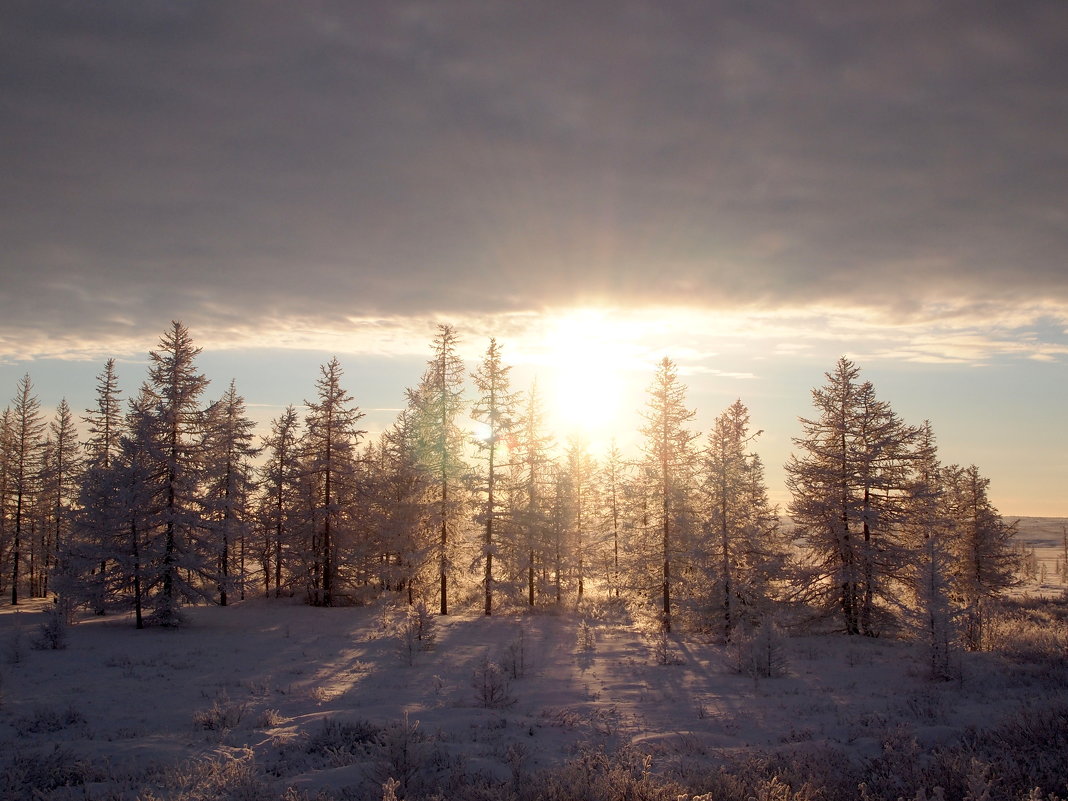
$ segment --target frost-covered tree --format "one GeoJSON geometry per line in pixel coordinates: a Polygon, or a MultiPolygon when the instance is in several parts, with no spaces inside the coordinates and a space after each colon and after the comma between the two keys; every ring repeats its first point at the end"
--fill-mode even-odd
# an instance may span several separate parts
{"type": "Polygon", "coordinates": [[[0,414],[0,594],[5,593],[7,588],[6,582],[9,575],[8,561],[12,543],[9,516],[13,494],[12,467],[14,453],[13,442],[13,416],[9,405],[0,414]]]}
{"type": "Polygon", "coordinates": [[[12,403],[9,463],[12,508],[11,517],[12,543],[10,555],[11,595],[12,606],[19,603],[20,568],[31,516],[30,512],[35,498],[41,467],[41,445],[45,424],[30,376],[26,375],[18,381],[16,393],[12,403]]]}
{"type": "Polygon", "coordinates": [[[260,451],[254,444],[255,423],[247,416],[244,398],[237,393],[235,382],[231,381],[225,395],[206,409],[203,437],[203,488],[205,495],[205,513],[212,527],[218,556],[219,604],[225,607],[235,581],[233,577],[233,551],[238,548],[238,567],[236,583],[243,599],[245,590],[245,559],[251,512],[250,507],[255,485],[253,461],[260,451]]]}
{"type": "Polygon", "coordinates": [[[157,349],[149,353],[149,373],[143,394],[153,399],[142,412],[158,417],[158,425],[143,425],[140,435],[153,437],[149,441],[137,443],[149,460],[158,460],[158,470],[149,470],[160,513],[159,527],[162,534],[162,554],[153,567],[155,573],[151,579],[155,622],[166,627],[178,626],[182,620],[180,609],[184,601],[206,596],[207,586],[215,583],[209,522],[205,517],[201,493],[204,415],[199,401],[209,381],[197,368],[196,359],[202,350],[194,345],[188,330],[181,322],[172,321],[171,328],[162,335],[157,349]]]}
{"type": "Polygon", "coordinates": [[[394,424],[383,433],[378,451],[377,473],[372,483],[376,521],[381,552],[380,582],[383,589],[406,590],[409,605],[426,595],[427,561],[435,534],[434,517],[433,478],[421,462],[420,430],[418,425],[419,403],[413,391],[409,389],[407,407],[400,412],[394,424]]]}
{"type": "Polygon", "coordinates": [[[613,439],[606,454],[600,476],[601,516],[601,529],[603,533],[606,588],[611,596],[617,598],[621,596],[623,577],[620,558],[622,537],[624,529],[625,497],[627,482],[627,464],[624,460],[622,452],[613,439]]]}
{"type": "Polygon", "coordinates": [[[703,520],[707,538],[703,549],[709,574],[704,577],[717,592],[712,606],[718,610],[718,622],[724,641],[729,640],[745,608],[755,617],[761,614],[770,594],[770,583],[783,564],[785,548],[780,538],[777,515],[768,502],[762,464],[758,456],[750,451],[751,443],[761,432],[751,432],[749,409],[738,400],[717,417],[709,434],[701,463],[703,520]]]}
{"type": "Polygon", "coordinates": [[[279,598],[283,584],[283,575],[287,574],[287,558],[294,549],[296,499],[300,470],[299,453],[300,425],[296,410],[290,404],[271,424],[270,432],[262,440],[262,449],[267,454],[259,469],[260,490],[259,505],[259,521],[264,539],[261,557],[265,594],[270,594],[273,574],[274,594],[279,598]]]}
{"type": "Polygon", "coordinates": [[[953,579],[954,591],[965,610],[965,639],[968,647],[977,650],[986,646],[985,631],[989,601],[1014,584],[1018,563],[1012,548],[1012,540],[1016,533],[1016,524],[1005,522],[988,497],[989,479],[982,476],[975,464],[965,468],[953,465],[943,472],[948,514],[951,526],[950,547],[953,554],[953,579]]]}
{"type": "Polygon", "coordinates": [[[66,563],[70,547],[69,539],[71,510],[76,500],[82,469],[82,453],[72,413],[65,399],[61,399],[49,428],[48,445],[44,453],[42,479],[42,509],[47,522],[43,532],[44,545],[41,595],[49,591],[48,581],[53,571],[60,574],[66,574],[68,567],[66,563]]]}
{"type": "Polygon", "coordinates": [[[106,596],[107,554],[113,520],[108,512],[113,502],[110,472],[121,450],[121,438],[125,430],[119,385],[114,359],[108,359],[103,370],[97,378],[95,408],[87,409],[81,420],[87,425],[88,437],[84,444],[84,469],[80,483],[74,526],[74,535],[68,553],[71,589],[79,602],[84,603],[101,615],[106,611],[106,596]]]}
{"type": "Polygon", "coordinates": [[[88,409],[81,420],[86,423],[89,436],[85,443],[85,455],[87,466],[99,465],[107,469],[120,448],[120,438],[123,433],[123,413],[121,403],[121,392],[113,358],[109,358],[106,362],[103,370],[97,378],[96,391],[96,408],[88,409]]]}
{"type": "Polygon", "coordinates": [[[574,436],[569,439],[565,455],[566,486],[570,502],[570,570],[574,576],[574,585],[577,598],[580,602],[585,594],[585,582],[590,554],[597,543],[594,538],[594,520],[599,501],[597,494],[598,466],[590,453],[587,441],[580,436],[574,436]]]}
{"type": "Polygon", "coordinates": [[[493,606],[493,562],[497,547],[495,527],[499,520],[499,488],[504,466],[500,460],[505,451],[507,439],[515,425],[518,394],[511,390],[509,375],[511,368],[502,362],[500,346],[495,339],[491,338],[482,362],[472,376],[478,396],[471,410],[471,417],[484,426],[475,436],[475,444],[484,461],[484,468],[480,471],[481,491],[484,497],[480,514],[484,532],[482,553],[484,576],[484,615],[491,615],[493,606]]]}
{"type": "MultiPolygon", "coordinates": [[[[159,489],[170,468],[158,443],[164,441],[164,418],[157,412],[157,398],[143,385],[137,396],[131,401],[118,453],[108,460],[108,467],[97,466],[94,490],[95,506],[81,510],[90,520],[94,531],[103,538],[103,594],[101,608],[111,605],[133,609],[136,629],[144,628],[146,610],[151,599],[159,594],[173,562],[173,550],[168,554],[169,539],[165,524],[168,495],[159,489]]],[[[180,614],[165,605],[169,613],[159,622],[173,626],[180,622],[180,614]]]]}
{"type": "Polygon", "coordinates": [[[696,456],[691,443],[698,435],[685,427],[696,415],[685,403],[686,387],[679,381],[677,366],[666,356],[660,363],[648,391],[646,408],[642,415],[646,423],[642,428],[647,469],[655,484],[655,501],[662,561],[661,604],[661,628],[666,633],[670,633],[672,624],[672,561],[681,544],[674,541],[680,533],[678,524],[688,505],[687,495],[696,456]]]}
{"type": "Polygon", "coordinates": [[[463,504],[463,484],[467,469],[463,456],[467,433],[460,427],[458,419],[464,407],[463,391],[465,374],[464,364],[458,353],[459,338],[451,325],[441,324],[432,345],[432,355],[415,397],[418,402],[418,424],[421,434],[421,462],[433,478],[437,501],[436,508],[439,614],[448,615],[449,580],[451,557],[463,504]]]}
{"type": "Polygon", "coordinates": [[[934,431],[928,420],[922,428],[916,451],[916,470],[909,493],[904,531],[906,542],[914,554],[909,584],[912,590],[913,602],[906,612],[906,617],[927,649],[929,671],[932,678],[942,681],[952,676],[951,652],[956,638],[956,610],[952,601],[952,555],[950,551],[951,526],[946,510],[942,468],[938,460],[934,431]]]}
{"type": "Polygon", "coordinates": [[[337,359],[333,358],[328,364],[321,366],[321,374],[316,383],[318,399],[304,402],[308,409],[305,422],[303,471],[310,502],[311,521],[309,598],[314,605],[331,606],[334,601],[339,564],[338,553],[343,542],[350,533],[351,516],[356,499],[356,446],[365,432],[355,427],[364,414],[354,405],[352,396],[341,386],[343,371],[337,359]]]}
{"type": "Polygon", "coordinates": [[[819,414],[815,419],[800,419],[805,435],[793,441],[801,453],[792,455],[786,466],[787,485],[793,497],[790,514],[799,526],[820,574],[819,586],[825,588],[824,601],[838,605],[847,634],[878,635],[886,621],[886,609],[894,604],[893,592],[906,559],[898,536],[915,457],[914,448],[920,429],[905,425],[885,401],[877,400],[871,382],[859,382],[859,370],[849,359],[841,358],[834,371],[826,374],[828,384],[812,391],[813,402],[819,414]]]}
{"type": "Polygon", "coordinates": [[[545,533],[548,527],[548,489],[553,481],[551,476],[553,437],[545,432],[542,400],[535,383],[527,394],[516,431],[513,462],[514,484],[512,519],[516,521],[518,559],[525,574],[528,606],[535,606],[537,595],[537,571],[542,559],[545,533]]]}

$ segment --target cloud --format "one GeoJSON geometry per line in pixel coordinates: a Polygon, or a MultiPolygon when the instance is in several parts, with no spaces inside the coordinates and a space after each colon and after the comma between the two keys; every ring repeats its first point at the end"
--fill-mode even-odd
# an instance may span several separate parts
{"type": "MultiPolygon", "coordinates": [[[[1039,301],[1068,304],[1068,200],[1061,176],[1068,167],[1068,94],[1058,67],[1068,49],[1068,7],[1056,0],[1037,0],[1006,12],[959,2],[867,6],[852,3],[742,4],[401,2],[286,4],[242,2],[43,4],[8,3],[0,33],[0,132],[8,145],[0,151],[0,235],[5,241],[0,336],[17,353],[77,353],[150,338],[175,316],[221,340],[281,342],[287,346],[379,336],[388,351],[432,319],[454,317],[519,325],[541,311],[577,306],[672,308],[682,306],[800,318],[827,308],[874,312],[896,326],[927,318],[938,307],[1034,310],[1039,301]]],[[[915,344],[913,358],[947,357],[915,344]]],[[[977,353],[958,342],[952,359],[977,353]]]]}

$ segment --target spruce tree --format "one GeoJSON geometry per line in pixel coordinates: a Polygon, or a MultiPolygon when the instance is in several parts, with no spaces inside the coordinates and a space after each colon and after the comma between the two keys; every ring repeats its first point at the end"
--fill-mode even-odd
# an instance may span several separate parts
{"type": "Polygon", "coordinates": [[[294,406],[290,405],[271,424],[270,433],[262,439],[262,449],[267,454],[259,470],[260,486],[259,520],[264,534],[262,560],[265,594],[270,595],[273,569],[274,596],[280,597],[288,554],[293,549],[294,519],[296,512],[296,496],[300,469],[298,444],[299,440],[299,420],[294,406]]]}
{"type": "Polygon", "coordinates": [[[503,447],[515,425],[516,406],[518,395],[510,390],[509,373],[511,368],[502,363],[499,344],[492,337],[482,363],[472,375],[478,395],[471,413],[472,418],[486,426],[475,438],[476,446],[485,459],[485,467],[482,473],[482,488],[485,498],[481,514],[483,521],[484,615],[491,615],[493,606],[493,560],[498,547],[493,532],[498,519],[498,487],[502,465],[499,457],[505,452],[503,447]]]}
{"type": "Polygon", "coordinates": [[[518,523],[522,564],[525,574],[528,606],[535,607],[537,592],[536,573],[544,543],[544,535],[548,525],[548,489],[551,483],[553,437],[544,431],[544,411],[536,382],[527,394],[524,409],[520,417],[515,437],[515,487],[513,517],[518,523]]]}
{"type": "Polygon", "coordinates": [[[986,627],[989,602],[1014,584],[1019,562],[1011,547],[1017,524],[1005,522],[988,497],[989,479],[982,476],[975,464],[964,468],[954,465],[944,470],[947,510],[951,522],[950,549],[953,554],[953,585],[955,594],[965,611],[965,638],[967,647],[978,651],[987,645],[986,627]]]}
{"type": "Polygon", "coordinates": [[[121,439],[125,429],[119,388],[114,359],[110,357],[96,380],[96,407],[86,410],[82,420],[86,424],[89,436],[84,444],[85,460],[74,522],[74,535],[69,552],[71,579],[78,586],[72,589],[80,602],[89,605],[96,614],[103,615],[106,610],[106,577],[108,572],[107,553],[113,534],[109,527],[114,523],[109,511],[114,502],[111,471],[122,448],[121,439]]]}
{"type": "Polygon", "coordinates": [[[41,438],[45,428],[39,401],[34,391],[31,377],[27,374],[18,381],[16,394],[12,402],[10,471],[13,499],[11,566],[11,603],[16,606],[19,602],[20,569],[30,521],[31,512],[41,468],[41,438]]]}
{"type": "Polygon", "coordinates": [[[203,486],[206,498],[205,511],[214,532],[218,557],[219,604],[226,607],[232,586],[236,583],[243,599],[245,590],[245,556],[250,523],[250,504],[255,485],[252,461],[260,451],[253,443],[255,423],[247,416],[244,398],[237,393],[235,382],[231,381],[225,395],[206,410],[204,437],[204,467],[203,486]],[[239,567],[235,583],[233,576],[233,552],[238,549],[239,567]]]}
{"type": "Polygon", "coordinates": [[[338,553],[349,531],[356,490],[356,445],[365,432],[355,427],[363,415],[354,404],[352,396],[341,385],[343,371],[337,359],[333,358],[320,368],[320,377],[316,382],[317,400],[305,401],[308,411],[305,420],[305,435],[303,441],[303,471],[307,489],[311,494],[310,600],[314,605],[329,606],[334,605],[339,566],[338,553]]]}
{"type": "Polygon", "coordinates": [[[65,577],[69,571],[68,556],[71,550],[69,539],[72,509],[82,476],[82,452],[78,441],[72,413],[65,399],[61,399],[54,417],[49,426],[49,444],[44,462],[43,480],[44,500],[47,510],[48,523],[46,540],[43,593],[48,591],[48,579],[52,571],[65,577]]]}
{"type": "Polygon", "coordinates": [[[152,398],[151,409],[145,408],[144,413],[156,416],[159,423],[142,434],[152,433],[153,440],[141,444],[159,464],[159,472],[151,478],[161,513],[162,550],[153,580],[154,621],[165,627],[179,626],[182,620],[180,609],[184,599],[206,596],[206,586],[215,583],[212,549],[201,494],[204,414],[199,402],[209,381],[197,370],[196,359],[202,349],[195,347],[186,326],[173,320],[170,328],[161,338],[158,349],[150,352],[149,377],[144,391],[152,398]]]}
{"type": "Polygon", "coordinates": [[[462,360],[458,354],[459,339],[452,325],[441,324],[432,345],[432,355],[416,395],[419,402],[419,424],[421,431],[422,461],[434,479],[437,498],[436,524],[438,532],[437,545],[439,600],[439,614],[448,615],[448,593],[451,552],[462,505],[463,478],[467,469],[464,463],[463,451],[466,434],[458,424],[458,418],[464,407],[463,390],[465,372],[462,360]]]}
{"type": "Polygon", "coordinates": [[[709,434],[701,467],[705,526],[708,537],[710,577],[719,597],[713,605],[718,608],[718,622],[723,640],[728,642],[739,621],[739,608],[747,608],[756,611],[768,598],[771,578],[782,566],[784,547],[779,538],[777,517],[768,503],[762,465],[758,456],[749,450],[752,442],[761,432],[750,432],[749,409],[738,400],[717,417],[709,434]]]}
{"type": "Polygon", "coordinates": [[[826,386],[812,390],[813,402],[820,414],[816,419],[800,419],[805,435],[794,440],[802,455],[793,454],[786,466],[788,488],[792,495],[791,516],[798,523],[820,573],[835,590],[824,599],[839,606],[845,633],[877,636],[888,621],[885,612],[895,604],[894,581],[906,558],[900,538],[900,526],[916,457],[915,448],[921,430],[904,424],[887,403],[876,398],[871,382],[859,382],[859,369],[844,356],[827,376],[826,386]]]}
{"type": "Polygon", "coordinates": [[[645,438],[646,467],[655,481],[656,503],[662,567],[661,582],[661,629],[665,634],[672,631],[672,559],[680,544],[673,541],[680,533],[678,524],[685,513],[687,505],[687,492],[695,457],[691,444],[697,435],[685,427],[696,414],[685,405],[686,387],[679,379],[677,365],[665,356],[660,363],[650,387],[641,431],[645,438]]]}

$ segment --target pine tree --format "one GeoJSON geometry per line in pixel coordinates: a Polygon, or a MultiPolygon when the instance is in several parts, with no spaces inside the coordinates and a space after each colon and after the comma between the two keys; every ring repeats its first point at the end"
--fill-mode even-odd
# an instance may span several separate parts
{"type": "Polygon", "coordinates": [[[13,494],[13,460],[15,452],[13,445],[14,438],[13,415],[10,407],[6,407],[0,415],[0,594],[6,593],[6,580],[9,575],[8,560],[11,549],[11,530],[9,515],[13,494]]]}
{"type": "Polygon", "coordinates": [[[193,577],[215,584],[210,558],[211,546],[206,536],[210,526],[204,515],[201,495],[204,415],[199,403],[208,381],[197,369],[195,360],[202,350],[194,346],[189,332],[181,322],[173,321],[170,329],[161,337],[158,350],[151,351],[148,382],[145,388],[155,402],[150,414],[157,415],[159,425],[152,428],[155,440],[140,444],[162,464],[154,491],[159,499],[163,540],[162,556],[155,568],[158,572],[153,582],[156,622],[168,628],[181,624],[180,609],[183,599],[205,596],[204,586],[188,580],[193,577]]]}
{"type": "Polygon", "coordinates": [[[87,424],[89,437],[84,444],[85,452],[84,472],[80,483],[72,546],[69,553],[72,586],[71,591],[101,616],[106,612],[106,577],[108,570],[106,551],[112,536],[110,529],[113,520],[106,512],[113,502],[110,473],[120,452],[124,425],[115,359],[108,359],[102,372],[97,378],[96,391],[97,403],[95,409],[87,409],[82,421],[87,424]]]}
{"type": "Polygon", "coordinates": [[[613,438],[608,451],[601,473],[601,487],[603,527],[608,545],[605,576],[609,594],[617,599],[621,596],[622,580],[620,557],[621,538],[624,522],[623,517],[627,467],[621,451],[613,438]]]}
{"type": "Polygon", "coordinates": [[[16,394],[12,402],[12,425],[10,467],[14,509],[12,523],[11,580],[11,603],[16,606],[19,602],[20,568],[23,554],[22,549],[25,544],[24,536],[29,530],[30,514],[41,466],[41,437],[45,428],[38,398],[34,393],[31,377],[27,374],[18,382],[16,394]]]}
{"type": "Polygon", "coordinates": [[[48,591],[48,579],[52,570],[64,575],[68,572],[67,556],[71,549],[69,540],[71,512],[80,482],[82,467],[82,457],[71,411],[65,399],[61,399],[49,428],[49,444],[44,462],[43,481],[44,496],[48,513],[46,542],[42,594],[48,591]]]}
{"type": "Polygon", "coordinates": [[[482,513],[484,532],[483,548],[484,572],[484,615],[491,615],[493,606],[493,559],[498,547],[494,535],[494,527],[498,520],[498,486],[502,466],[498,457],[514,426],[518,394],[510,391],[509,376],[510,368],[501,362],[500,346],[492,337],[482,363],[472,375],[479,396],[472,409],[471,416],[487,428],[475,438],[475,445],[484,456],[486,465],[482,477],[485,500],[482,513]]]}
{"type": "Polygon", "coordinates": [[[930,676],[941,681],[952,677],[951,652],[955,638],[956,616],[951,597],[951,575],[952,557],[949,550],[950,522],[946,512],[942,468],[938,461],[934,432],[930,422],[925,421],[916,452],[916,474],[909,493],[905,531],[907,542],[915,554],[911,582],[914,602],[911,612],[915,627],[928,652],[930,676]]]}
{"type": "Polygon", "coordinates": [[[245,590],[245,573],[244,564],[249,526],[250,504],[255,485],[252,461],[260,450],[253,444],[255,423],[247,416],[244,398],[237,394],[235,382],[231,381],[226,394],[208,408],[205,417],[204,446],[204,489],[207,497],[205,510],[214,530],[218,551],[219,603],[226,607],[232,583],[232,554],[235,547],[239,548],[239,566],[237,582],[243,599],[245,590]]]}
{"type": "Polygon", "coordinates": [[[420,386],[414,396],[419,402],[419,425],[421,433],[421,461],[434,478],[437,501],[437,549],[439,596],[439,614],[448,615],[448,586],[454,530],[458,524],[463,478],[467,470],[462,457],[466,436],[456,421],[464,406],[463,389],[465,370],[457,351],[459,341],[453,326],[441,324],[432,345],[433,356],[429,361],[420,386]]]}
{"type": "Polygon", "coordinates": [[[585,585],[587,557],[593,545],[592,524],[598,501],[596,496],[597,476],[597,464],[588,450],[588,443],[581,436],[573,436],[569,441],[565,456],[566,462],[567,485],[570,495],[570,524],[573,553],[571,568],[574,572],[577,599],[581,601],[585,594],[585,585]]]}
{"type": "Polygon", "coordinates": [[[768,503],[762,465],[757,455],[749,451],[750,444],[761,432],[750,433],[749,409],[738,399],[716,419],[709,435],[702,466],[705,525],[711,547],[713,583],[718,589],[719,622],[724,641],[729,641],[739,618],[739,604],[755,611],[767,596],[772,575],[780,568],[784,557],[784,547],[778,540],[778,524],[776,516],[768,503]]]}
{"type": "Polygon", "coordinates": [[[648,400],[643,416],[646,422],[641,431],[645,438],[646,464],[656,482],[656,489],[662,562],[661,609],[661,625],[663,632],[670,633],[672,624],[672,557],[678,546],[673,540],[673,534],[678,534],[678,519],[686,508],[686,493],[695,458],[691,444],[696,435],[684,427],[696,414],[685,406],[686,387],[679,381],[676,364],[664,356],[648,390],[648,400]]]}
{"type": "Polygon", "coordinates": [[[527,395],[525,409],[520,417],[515,436],[514,460],[516,476],[514,482],[518,489],[514,496],[515,508],[512,515],[519,525],[523,566],[525,567],[528,605],[533,608],[536,602],[536,576],[544,530],[547,526],[547,488],[551,482],[551,451],[554,438],[544,433],[544,413],[536,382],[527,395]]]}
{"type": "MultiPolygon", "coordinates": [[[[98,465],[97,496],[101,505],[91,511],[94,529],[104,535],[104,597],[102,607],[109,603],[133,609],[136,629],[144,629],[146,607],[153,596],[159,593],[175,560],[166,524],[169,494],[159,490],[170,471],[169,463],[159,443],[166,441],[165,417],[158,413],[158,400],[144,384],[131,402],[125,423],[125,433],[120,437],[118,453],[108,460],[107,469],[98,465]]],[[[180,615],[167,598],[163,598],[166,614],[159,622],[175,627],[180,621],[180,615]]]]}
{"type": "Polygon", "coordinates": [[[273,566],[274,590],[275,597],[280,597],[287,553],[293,546],[292,542],[297,488],[300,468],[298,444],[299,440],[299,422],[295,408],[289,404],[280,416],[272,420],[270,433],[262,439],[262,449],[267,455],[260,469],[260,523],[265,537],[261,561],[263,566],[265,594],[270,594],[272,571],[273,566]]]}
{"type": "Polygon", "coordinates": [[[954,591],[966,611],[965,639],[969,648],[976,650],[985,648],[987,609],[990,600],[1015,584],[1015,575],[1019,565],[1011,547],[1017,524],[1006,524],[988,497],[989,479],[982,476],[975,464],[965,468],[953,465],[944,471],[948,511],[951,519],[951,548],[954,558],[954,591]]]}
{"type": "Polygon", "coordinates": [[[356,489],[356,445],[365,432],[355,427],[363,415],[353,403],[353,398],[341,385],[343,371],[337,359],[333,358],[328,364],[321,366],[321,374],[316,383],[318,396],[316,401],[304,401],[309,410],[305,420],[306,431],[303,445],[305,478],[310,482],[312,523],[310,599],[314,605],[330,606],[334,603],[339,564],[337,554],[345,537],[356,489]]]}
{"type": "Polygon", "coordinates": [[[87,425],[90,437],[85,444],[87,464],[108,468],[112,460],[120,450],[120,438],[123,432],[123,415],[121,407],[121,392],[119,388],[114,359],[109,357],[102,372],[97,378],[96,392],[97,404],[95,409],[87,410],[82,419],[87,425]]]}
{"type": "Polygon", "coordinates": [[[800,527],[824,579],[828,581],[842,615],[845,632],[876,637],[881,628],[877,613],[892,603],[893,579],[905,560],[897,534],[915,458],[914,448],[920,430],[903,424],[887,403],[876,399],[871,382],[858,383],[859,371],[849,359],[841,358],[825,386],[813,390],[813,402],[820,414],[817,420],[800,419],[805,435],[793,441],[803,455],[792,455],[786,466],[787,484],[794,498],[789,512],[800,527]]]}

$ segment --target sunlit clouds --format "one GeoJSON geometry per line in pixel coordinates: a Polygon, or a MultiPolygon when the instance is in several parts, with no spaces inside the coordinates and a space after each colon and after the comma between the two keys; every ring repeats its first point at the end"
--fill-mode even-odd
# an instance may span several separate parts
{"type": "MultiPolygon", "coordinates": [[[[656,364],[667,355],[708,417],[742,396],[767,434],[769,471],[784,459],[808,390],[841,355],[896,381],[895,407],[925,391],[939,399],[968,377],[974,403],[946,413],[962,430],[946,432],[951,444],[969,441],[964,421],[986,432],[993,387],[1019,387],[998,400],[998,418],[1031,424],[1034,403],[1068,393],[1068,197],[1063,176],[1068,174],[1068,5],[1058,0],[979,8],[966,2],[660,3],[647,0],[486,4],[480,0],[284,3],[44,3],[18,0],[5,4],[0,35],[0,240],[0,378],[40,372],[46,363],[140,362],[170,320],[181,320],[222,369],[243,380],[250,404],[299,404],[314,380],[316,364],[335,355],[352,369],[352,390],[375,410],[403,406],[404,388],[418,383],[437,323],[454,325],[469,369],[495,336],[521,390],[537,383],[560,438],[579,430],[596,440],[636,414],[656,364]],[[920,387],[935,372],[944,383],[920,387]]],[[[1026,458],[1005,449],[1025,439],[1017,429],[992,451],[1008,465],[1041,462],[1046,488],[1068,482],[1067,443],[1028,431],[1045,455],[1026,458]]],[[[80,388],[63,386],[53,365],[57,398],[80,388]]],[[[368,423],[378,432],[390,423],[382,412],[368,423]]],[[[919,401],[914,414],[939,416],[919,401]]]]}

